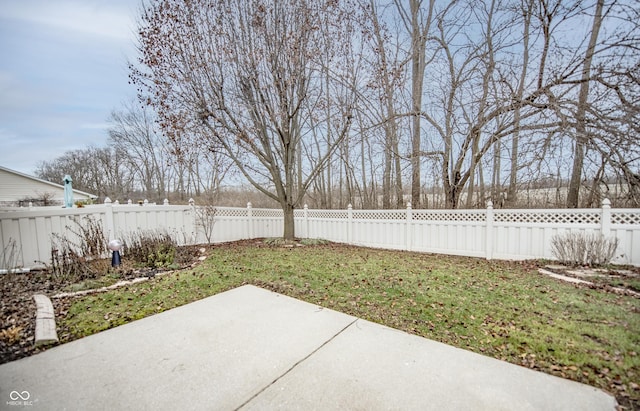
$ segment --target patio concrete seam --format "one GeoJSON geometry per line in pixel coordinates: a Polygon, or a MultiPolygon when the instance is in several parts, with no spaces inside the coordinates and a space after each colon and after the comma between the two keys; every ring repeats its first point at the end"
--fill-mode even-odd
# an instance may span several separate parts
{"type": "Polygon", "coordinates": [[[298,361],[283,373],[277,377],[270,383],[265,386],[247,400],[241,405],[234,409],[234,411],[237,411],[243,408],[250,403],[259,396],[270,387],[272,386],[292,371],[299,365],[308,359],[313,355],[324,347],[342,333],[358,321],[358,318],[353,318],[355,319],[348,324],[331,337],[325,341],[319,346],[304,357],[298,361]]]}

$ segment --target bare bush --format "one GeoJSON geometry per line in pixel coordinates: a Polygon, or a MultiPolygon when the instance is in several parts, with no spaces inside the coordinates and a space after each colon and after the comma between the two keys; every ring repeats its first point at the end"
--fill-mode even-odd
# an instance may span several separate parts
{"type": "Polygon", "coordinates": [[[71,230],[80,238],[80,250],[83,256],[94,259],[104,257],[108,252],[107,241],[101,222],[97,221],[89,216],[84,217],[85,224],[76,223],[77,231],[71,230]]]}
{"type": "Polygon", "coordinates": [[[217,209],[214,205],[209,204],[205,205],[199,206],[196,209],[196,215],[197,223],[202,229],[206,239],[208,243],[212,243],[213,234],[213,230],[215,223],[215,218],[217,213],[217,209]]]}
{"type": "Polygon", "coordinates": [[[72,244],[65,238],[55,233],[52,240],[51,263],[52,274],[55,279],[61,282],[66,282],[70,281],[81,280],[85,277],[89,277],[87,274],[90,268],[85,259],[80,255],[72,244]]]}
{"type": "Polygon", "coordinates": [[[3,248],[2,256],[0,254],[0,267],[6,268],[8,273],[14,272],[20,269],[18,262],[19,262],[20,258],[20,247],[13,238],[9,238],[8,242],[3,248]]]}
{"type": "Polygon", "coordinates": [[[87,216],[83,218],[83,222],[78,219],[73,219],[74,226],[66,227],[72,235],[64,236],[57,234],[52,234],[51,265],[53,277],[62,282],[75,282],[90,278],[94,278],[101,274],[104,268],[90,262],[104,257],[107,252],[107,243],[101,222],[87,216]]]}
{"type": "Polygon", "coordinates": [[[614,237],[606,238],[603,234],[593,233],[569,232],[561,235],[553,235],[551,242],[551,250],[555,258],[563,263],[571,265],[581,265],[596,266],[609,263],[615,255],[619,242],[618,238],[614,237]]]}

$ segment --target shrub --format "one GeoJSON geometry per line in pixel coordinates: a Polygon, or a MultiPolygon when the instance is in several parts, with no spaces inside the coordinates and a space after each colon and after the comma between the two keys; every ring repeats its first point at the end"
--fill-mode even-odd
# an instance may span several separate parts
{"type": "Polygon", "coordinates": [[[203,232],[208,243],[212,243],[213,234],[213,230],[215,223],[215,218],[217,214],[217,208],[213,205],[208,204],[196,208],[196,217],[198,225],[202,228],[203,232]]]}
{"type": "Polygon", "coordinates": [[[615,255],[619,242],[617,237],[605,238],[602,234],[594,233],[586,233],[568,232],[568,233],[553,236],[551,242],[551,250],[555,258],[563,263],[573,265],[584,265],[595,266],[609,263],[615,255]]]}
{"type": "Polygon", "coordinates": [[[131,234],[124,242],[123,253],[130,259],[146,267],[154,268],[169,267],[174,263],[177,245],[175,241],[170,234],[165,231],[142,231],[131,234]]]}
{"type": "Polygon", "coordinates": [[[74,226],[65,227],[74,235],[66,236],[53,234],[52,241],[51,260],[52,274],[55,279],[64,282],[74,282],[97,277],[103,270],[95,264],[90,264],[88,262],[103,258],[107,253],[107,243],[101,222],[86,216],[83,223],[77,219],[73,219],[74,226]]]}

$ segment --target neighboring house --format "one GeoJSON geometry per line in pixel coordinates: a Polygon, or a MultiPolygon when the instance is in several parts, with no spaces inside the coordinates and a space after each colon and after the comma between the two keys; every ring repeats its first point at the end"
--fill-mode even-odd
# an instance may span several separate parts
{"type": "MultiPolygon", "coordinates": [[[[58,206],[62,206],[64,202],[64,185],[47,181],[0,166],[0,206],[28,206],[30,202],[35,206],[42,206],[47,205],[58,206]]],[[[95,195],[74,189],[73,194],[74,202],[85,200],[93,200],[98,197],[95,195]]],[[[62,183],[63,176],[60,179],[62,183]]]]}

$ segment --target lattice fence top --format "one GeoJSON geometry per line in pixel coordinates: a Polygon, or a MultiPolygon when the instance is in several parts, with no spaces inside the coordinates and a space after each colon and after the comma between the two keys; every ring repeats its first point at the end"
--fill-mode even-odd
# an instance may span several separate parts
{"type": "Polygon", "coordinates": [[[523,223],[546,224],[600,224],[600,210],[594,209],[595,210],[576,211],[578,210],[568,211],[556,211],[552,212],[546,211],[525,211],[521,210],[517,211],[506,210],[502,211],[495,211],[494,216],[494,222],[503,223],[523,223]]]}
{"type": "Polygon", "coordinates": [[[430,210],[413,210],[412,219],[419,221],[432,221],[455,222],[482,222],[486,221],[486,211],[472,211],[468,210],[452,211],[447,211],[443,212],[430,210]]]}
{"type": "Polygon", "coordinates": [[[325,218],[340,219],[344,219],[348,218],[348,212],[345,210],[308,210],[308,218],[318,218],[320,219],[325,218]]]}
{"type": "Polygon", "coordinates": [[[216,207],[216,216],[219,217],[248,217],[248,209],[244,208],[226,208],[216,207]]]}
{"type": "MultiPolygon", "coordinates": [[[[501,223],[560,224],[600,224],[602,209],[583,209],[581,210],[494,210],[494,222],[501,223]]],[[[413,221],[464,222],[486,222],[486,210],[426,210],[416,209],[411,211],[413,221]]],[[[352,216],[353,220],[406,220],[408,210],[398,209],[396,210],[352,210],[352,216]]],[[[611,210],[611,224],[624,224],[629,225],[640,224],[640,213],[636,210],[611,210]]],[[[348,210],[307,210],[308,218],[325,219],[346,219],[350,216],[348,210]]],[[[250,210],[246,208],[216,207],[216,217],[248,217],[250,210]]],[[[283,211],[279,209],[251,209],[253,217],[276,218],[283,218],[283,211]]],[[[298,209],[293,211],[296,218],[304,218],[305,210],[298,209]]]]}
{"type": "Polygon", "coordinates": [[[285,215],[281,209],[253,209],[252,212],[252,216],[257,217],[266,217],[281,218],[285,215]]]}
{"type": "Polygon", "coordinates": [[[640,212],[636,211],[616,211],[611,213],[611,224],[640,224],[640,212]]]}
{"type": "Polygon", "coordinates": [[[353,214],[353,219],[360,219],[383,220],[405,220],[407,217],[407,212],[404,210],[354,210],[352,216],[353,214]]]}

